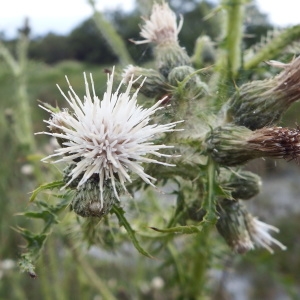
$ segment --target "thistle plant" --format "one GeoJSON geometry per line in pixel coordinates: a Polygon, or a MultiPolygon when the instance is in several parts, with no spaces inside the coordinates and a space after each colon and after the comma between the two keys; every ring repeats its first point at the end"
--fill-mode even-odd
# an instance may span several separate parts
{"type": "MultiPolygon", "coordinates": [[[[246,82],[236,86],[235,81],[243,74],[242,63],[242,29],[244,1],[229,0],[220,2],[220,13],[225,24],[220,47],[213,47],[210,39],[202,38],[200,47],[191,59],[177,37],[183,24],[183,19],[176,16],[167,3],[155,4],[149,17],[143,17],[140,34],[143,40],[131,39],[137,47],[148,42],[153,47],[154,62],[151,68],[131,65],[113,68],[107,77],[107,89],[103,96],[96,94],[97,86],[91,75],[89,81],[84,74],[85,90],[84,98],[78,96],[68,80],[69,90],[66,94],[59,88],[69,108],[54,108],[46,104],[40,106],[51,115],[46,122],[50,131],[39,132],[57,138],[60,147],[53,153],[42,161],[64,165],[60,180],[37,187],[30,200],[34,201],[40,192],[49,189],[58,189],[60,201],[51,213],[56,214],[69,206],[71,214],[80,216],[74,222],[82,233],[81,238],[90,244],[97,244],[96,222],[100,226],[115,216],[124,228],[136,249],[147,257],[158,256],[165,250],[181,268],[191,271],[180,283],[181,296],[191,299],[198,299],[204,291],[205,275],[215,254],[216,245],[222,244],[224,240],[216,238],[218,232],[234,253],[240,254],[261,247],[272,253],[276,250],[285,250],[286,246],[273,237],[270,232],[279,232],[277,228],[261,221],[250,214],[242,202],[254,198],[260,191],[262,182],[259,176],[244,169],[244,165],[253,159],[266,157],[290,160],[297,160],[300,154],[299,145],[300,136],[298,128],[292,129],[279,126],[280,118],[293,103],[300,99],[299,57],[288,63],[270,62],[273,67],[280,66],[283,70],[272,78],[246,82]],[[157,206],[161,208],[150,216],[146,214],[147,209],[140,209],[137,219],[151,222],[146,229],[134,230],[135,225],[124,216],[130,212],[139,192],[146,195],[152,191],[160,193],[157,206]],[[193,234],[193,249],[183,245],[174,250],[175,235],[193,234]],[[175,210],[165,199],[161,191],[175,183],[176,187],[172,193],[177,197],[175,210]],[[212,51],[215,64],[208,68],[201,60],[202,51],[212,51]],[[193,266],[176,261],[177,256],[190,255],[193,266]],[[144,249],[139,240],[148,237],[148,250],[144,249]],[[197,67],[203,65],[204,69],[195,69],[192,62],[197,62],[197,67]],[[112,82],[122,78],[115,88],[112,82]],[[202,76],[206,72],[210,72],[211,76],[202,76]]],[[[21,264],[23,269],[31,272],[39,251],[45,243],[44,237],[37,252],[29,252],[22,255],[21,264]]],[[[260,48],[260,53],[253,54],[252,61],[259,57],[261,62],[275,58],[260,48]]],[[[146,201],[136,201],[137,206],[146,207],[151,204],[146,201]]],[[[274,41],[284,49],[284,43],[279,43],[280,35],[274,41]]],[[[35,237],[23,234],[32,243],[35,237]]],[[[271,47],[272,41],[266,46],[271,47]]]]}

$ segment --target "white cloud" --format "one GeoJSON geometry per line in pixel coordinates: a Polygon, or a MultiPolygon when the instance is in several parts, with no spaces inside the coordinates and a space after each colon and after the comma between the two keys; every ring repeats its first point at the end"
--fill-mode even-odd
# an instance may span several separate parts
{"type": "MultiPolygon", "coordinates": [[[[87,0],[53,0],[49,1],[33,0],[12,0],[5,1],[5,5],[2,5],[0,12],[0,31],[4,31],[8,37],[16,36],[17,28],[21,27],[25,17],[30,17],[30,24],[33,29],[33,35],[40,35],[50,31],[62,34],[67,34],[77,25],[92,14],[92,10],[87,0]]],[[[300,12],[300,1],[292,0],[277,1],[273,0],[256,0],[260,10],[268,15],[271,23],[281,26],[300,24],[299,10],[300,12]]],[[[120,8],[130,10],[134,5],[134,0],[97,0],[97,8],[99,10],[120,8]]]]}
{"type": "MultiPolygon", "coordinates": [[[[33,35],[38,35],[50,31],[58,33],[65,34],[74,28],[74,27],[92,14],[92,9],[87,0],[53,0],[49,1],[33,0],[12,0],[7,2],[1,7],[0,14],[0,31],[4,31],[7,37],[15,36],[18,28],[22,26],[25,17],[29,17],[31,26],[33,29],[33,35]]],[[[97,8],[101,11],[105,9],[114,9],[121,8],[129,11],[133,6],[135,0],[97,0],[97,8]]]]}
{"type": "Polygon", "coordinates": [[[300,24],[300,17],[299,13],[300,9],[300,1],[294,0],[256,0],[257,3],[261,11],[269,16],[269,21],[273,24],[280,26],[286,26],[300,24]]]}

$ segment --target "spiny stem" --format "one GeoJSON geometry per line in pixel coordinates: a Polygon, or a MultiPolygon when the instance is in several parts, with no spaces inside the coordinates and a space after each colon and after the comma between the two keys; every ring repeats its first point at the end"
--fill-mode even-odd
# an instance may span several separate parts
{"type": "Polygon", "coordinates": [[[94,12],[94,16],[93,17],[96,25],[98,29],[105,39],[106,41],[109,45],[111,49],[118,58],[121,64],[123,65],[127,65],[133,62],[132,61],[132,60],[124,42],[120,36],[110,22],[109,22],[104,18],[103,14],[96,10],[95,4],[94,0],[88,0],[88,1],[92,7],[94,12]]]}
{"type": "MultiPolygon", "coordinates": [[[[204,196],[204,199],[202,207],[206,212],[206,214],[204,218],[206,224],[211,225],[215,224],[216,220],[217,220],[216,213],[216,200],[215,196],[216,178],[216,166],[214,161],[209,157],[207,165],[207,194],[205,198],[204,196]]],[[[205,229],[208,226],[204,226],[205,229]]]]}
{"type": "Polygon", "coordinates": [[[215,106],[220,107],[224,101],[228,99],[231,84],[236,76],[241,65],[241,51],[242,31],[243,25],[242,27],[244,12],[244,4],[245,0],[223,0],[222,6],[225,11],[225,18],[224,23],[225,29],[223,45],[218,61],[216,63],[216,68],[219,74],[219,77],[217,87],[217,96],[215,99],[215,106]]]}
{"type": "Polygon", "coordinates": [[[292,42],[297,40],[300,36],[300,25],[298,25],[287,29],[283,32],[277,36],[265,45],[253,56],[248,60],[244,64],[243,68],[247,70],[255,68],[258,64],[266,60],[272,59],[273,58],[277,55],[288,45],[292,42]]]}

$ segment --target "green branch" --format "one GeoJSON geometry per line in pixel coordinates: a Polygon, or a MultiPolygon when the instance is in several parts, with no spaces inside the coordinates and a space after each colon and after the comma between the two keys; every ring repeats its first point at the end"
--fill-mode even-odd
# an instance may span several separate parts
{"type": "Polygon", "coordinates": [[[282,52],[283,49],[292,42],[300,38],[300,25],[298,25],[287,29],[273,39],[271,40],[266,44],[255,54],[248,60],[245,63],[243,68],[247,70],[255,68],[258,64],[266,60],[272,59],[282,52]]]}
{"type": "Polygon", "coordinates": [[[241,45],[243,32],[242,31],[243,26],[244,8],[245,0],[223,0],[222,7],[225,12],[225,18],[224,22],[225,32],[223,38],[222,49],[218,59],[216,63],[216,68],[218,73],[218,80],[217,89],[218,95],[215,100],[215,104],[218,108],[228,97],[230,88],[230,84],[237,75],[239,70],[241,66],[241,45]]]}
{"type": "Polygon", "coordinates": [[[121,64],[123,65],[127,65],[132,63],[132,60],[124,42],[120,36],[110,22],[109,22],[104,18],[103,14],[96,10],[95,4],[94,0],[88,0],[88,1],[92,7],[94,12],[93,18],[98,29],[107,42],[111,49],[118,58],[121,64]]]}

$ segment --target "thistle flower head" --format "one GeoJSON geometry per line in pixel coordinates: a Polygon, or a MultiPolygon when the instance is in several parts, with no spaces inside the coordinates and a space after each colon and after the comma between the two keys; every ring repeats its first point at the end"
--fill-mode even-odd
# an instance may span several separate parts
{"type": "Polygon", "coordinates": [[[175,13],[170,8],[167,3],[163,2],[162,4],[153,4],[152,12],[149,19],[143,18],[145,22],[141,27],[140,35],[145,39],[141,41],[131,41],[136,44],[153,43],[155,46],[154,53],[156,65],[159,72],[166,78],[172,69],[179,66],[191,65],[190,59],[185,49],[180,46],[178,40],[178,34],[180,31],[183,24],[182,16],[178,25],[177,25],[175,13]]]}
{"type": "Polygon", "coordinates": [[[226,190],[230,191],[232,198],[235,199],[247,200],[255,196],[260,192],[262,184],[261,180],[259,176],[249,171],[240,170],[238,171],[230,171],[224,168],[220,168],[220,178],[222,187],[226,190]]]}
{"type": "Polygon", "coordinates": [[[125,182],[131,182],[130,172],[134,173],[151,186],[156,179],[145,173],[142,163],[154,163],[169,166],[174,166],[146,156],[149,155],[159,157],[167,157],[171,155],[159,153],[160,149],[172,148],[172,146],[156,145],[152,141],[155,135],[173,131],[176,124],[181,121],[162,125],[156,124],[150,124],[151,117],[157,110],[162,109],[160,105],[163,100],[157,101],[152,107],[145,109],[137,104],[138,89],[131,97],[130,90],[135,81],[131,79],[125,92],[120,92],[122,81],[117,90],[113,93],[113,83],[114,71],[107,79],[107,89],[102,99],[96,95],[92,75],[90,75],[91,89],[84,73],[86,93],[82,101],[67,80],[69,87],[68,95],[58,88],[72,109],[67,113],[54,113],[43,107],[53,116],[46,122],[50,128],[56,128],[50,132],[42,132],[62,140],[62,147],[56,150],[55,153],[43,159],[44,161],[57,156],[62,157],[54,162],[65,162],[71,164],[76,164],[67,175],[70,179],[65,186],[71,186],[74,181],[78,189],[92,177],[98,177],[101,207],[103,207],[103,191],[106,186],[111,186],[117,199],[119,199],[117,190],[119,185],[126,191],[125,182]]]}
{"type": "Polygon", "coordinates": [[[163,3],[161,4],[153,4],[152,12],[149,19],[144,18],[145,24],[141,28],[140,35],[145,39],[141,41],[132,41],[136,44],[153,43],[157,44],[173,42],[177,43],[177,39],[183,23],[182,17],[180,17],[180,21],[177,26],[176,14],[172,11],[167,3],[163,3]]]}

